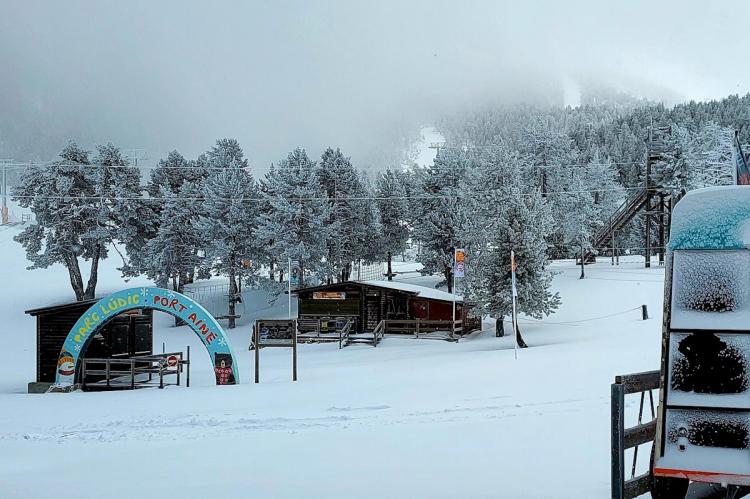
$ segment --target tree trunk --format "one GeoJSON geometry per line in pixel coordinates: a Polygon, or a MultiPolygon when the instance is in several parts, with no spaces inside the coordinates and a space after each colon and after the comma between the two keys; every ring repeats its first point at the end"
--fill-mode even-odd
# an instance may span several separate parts
{"type": "Polygon", "coordinates": [[[585,257],[583,243],[581,246],[581,273],[579,279],[584,279],[585,277],[585,257]]]}
{"type": "Polygon", "coordinates": [[[178,279],[177,275],[173,275],[172,278],[172,288],[174,291],[178,291],[178,279]]]}
{"type": "Polygon", "coordinates": [[[388,281],[392,281],[393,279],[392,266],[392,256],[391,251],[387,251],[387,277],[388,281]]]}
{"type": "Polygon", "coordinates": [[[269,277],[271,281],[275,281],[275,272],[274,265],[275,263],[272,259],[269,264],[269,277]]]}
{"type": "Polygon", "coordinates": [[[500,317],[496,319],[496,337],[503,337],[505,333],[504,330],[504,316],[500,316],[500,317]]]}
{"type": "Polygon", "coordinates": [[[229,308],[228,329],[234,329],[236,325],[235,320],[235,305],[236,301],[235,296],[237,292],[235,277],[235,271],[234,267],[230,265],[229,274],[229,308]]]}
{"type": "Polygon", "coordinates": [[[95,297],[96,289],[98,278],[98,266],[102,249],[101,244],[97,244],[94,251],[91,262],[91,267],[90,274],[85,293],[85,299],[92,299],[95,297]]]}
{"type": "Polygon", "coordinates": [[[76,301],[83,301],[85,298],[85,294],[80,269],[77,258],[73,255],[65,256],[66,268],[68,269],[71,285],[74,291],[76,297],[76,301]]]}
{"type": "Polygon", "coordinates": [[[453,277],[452,269],[446,268],[444,271],[444,275],[446,279],[447,283],[448,294],[449,293],[453,293],[453,281],[452,277],[453,277]]]}
{"type": "Polygon", "coordinates": [[[516,324],[516,336],[517,344],[519,348],[528,348],[528,346],[523,339],[521,335],[520,329],[517,323],[516,324]]]}

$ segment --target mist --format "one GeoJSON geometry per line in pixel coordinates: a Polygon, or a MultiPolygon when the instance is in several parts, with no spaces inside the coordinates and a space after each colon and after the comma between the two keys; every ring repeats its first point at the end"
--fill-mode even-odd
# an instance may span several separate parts
{"type": "Polygon", "coordinates": [[[253,167],[262,172],[297,146],[316,156],[327,146],[340,147],[360,167],[383,167],[398,160],[403,148],[422,126],[432,124],[441,114],[470,106],[524,102],[577,105],[581,89],[592,84],[667,103],[716,98],[750,91],[750,68],[746,63],[746,21],[750,16],[750,3],[739,1],[710,5],[705,2],[517,2],[373,1],[191,2],[19,1],[1,0],[0,11],[0,157],[21,160],[51,160],[70,138],[88,147],[110,140],[124,149],[144,149],[153,163],[174,148],[191,158],[210,147],[218,137],[237,137],[253,167]]]}

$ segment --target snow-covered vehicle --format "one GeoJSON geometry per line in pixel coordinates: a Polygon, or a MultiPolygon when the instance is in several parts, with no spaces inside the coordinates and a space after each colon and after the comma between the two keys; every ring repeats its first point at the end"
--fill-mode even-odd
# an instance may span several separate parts
{"type": "Polygon", "coordinates": [[[696,190],[685,196],[674,208],[666,267],[661,370],[660,374],[661,390],[652,466],[652,497],[657,498],[684,498],[690,481],[718,483],[737,493],[750,482],[750,187],[732,186],[696,190]]]}

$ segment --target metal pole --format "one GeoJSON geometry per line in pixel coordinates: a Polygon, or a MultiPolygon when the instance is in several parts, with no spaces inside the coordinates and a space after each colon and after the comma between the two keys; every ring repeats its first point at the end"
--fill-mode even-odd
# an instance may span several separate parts
{"type": "Polygon", "coordinates": [[[8,215],[7,200],[7,176],[6,169],[7,165],[3,160],[2,165],[2,223],[5,224],[9,223],[8,215]]]}
{"type": "Polygon", "coordinates": [[[189,389],[190,385],[190,347],[188,344],[187,349],[187,368],[186,385],[189,389]]]}
{"type": "Polygon", "coordinates": [[[452,306],[452,312],[451,335],[451,339],[453,340],[455,336],[456,305],[456,290],[455,286],[456,282],[456,261],[457,251],[455,247],[454,249],[453,269],[452,274],[452,297],[453,301],[452,306]]]}
{"type": "Polygon", "coordinates": [[[516,313],[516,307],[515,284],[515,257],[514,252],[512,249],[511,252],[512,282],[512,288],[511,292],[512,296],[512,323],[514,338],[514,358],[517,359],[518,339],[518,333],[516,313]]]}
{"type": "Polygon", "coordinates": [[[290,319],[292,318],[291,305],[291,290],[292,262],[291,257],[289,257],[288,262],[288,267],[289,265],[288,272],[288,318],[290,319]]]}

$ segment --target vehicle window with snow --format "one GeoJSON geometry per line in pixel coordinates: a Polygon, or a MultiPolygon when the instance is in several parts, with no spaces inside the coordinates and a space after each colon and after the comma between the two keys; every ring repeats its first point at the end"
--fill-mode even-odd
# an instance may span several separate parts
{"type": "Polygon", "coordinates": [[[750,330],[750,295],[748,289],[750,285],[750,250],[714,251],[685,251],[675,251],[674,260],[671,328],[676,329],[750,330]]]}

